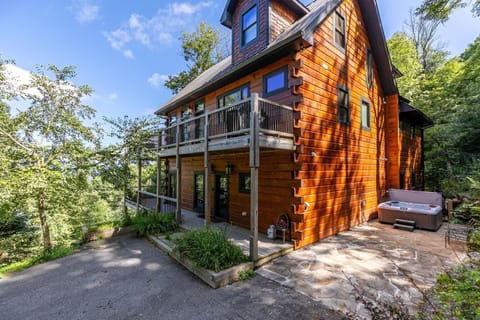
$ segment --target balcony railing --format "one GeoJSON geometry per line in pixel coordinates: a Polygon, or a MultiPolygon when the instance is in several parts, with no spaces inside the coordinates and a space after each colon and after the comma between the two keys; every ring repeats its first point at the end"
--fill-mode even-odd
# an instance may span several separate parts
{"type": "Polygon", "coordinates": [[[158,196],[154,193],[148,191],[135,189],[136,188],[128,188],[125,199],[125,204],[135,209],[138,206],[139,209],[143,209],[148,211],[152,211],[163,214],[169,213],[173,213],[176,211],[177,201],[176,199],[163,195],[158,195],[158,196]]]}
{"type": "Polygon", "coordinates": [[[248,134],[250,131],[251,122],[254,112],[253,104],[258,102],[258,121],[261,135],[289,138],[293,138],[293,129],[294,117],[292,108],[259,97],[255,95],[250,98],[225,107],[214,110],[202,115],[187,119],[177,124],[165,128],[154,134],[148,144],[153,149],[161,150],[176,147],[178,138],[178,145],[193,144],[215,139],[225,139],[248,134]]]}

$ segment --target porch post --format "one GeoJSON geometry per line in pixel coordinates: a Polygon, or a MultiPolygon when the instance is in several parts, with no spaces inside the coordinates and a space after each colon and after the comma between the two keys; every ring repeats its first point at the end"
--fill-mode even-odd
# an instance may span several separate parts
{"type": "Polygon", "coordinates": [[[211,222],[211,217],[210,198],[209,175],[209,163],[208,140],[208,113],[205,109],[204,138],[205,143],[204,156],[204,204],[205,226],[209,229],[211,222]]]}
{"type": "Polygon", "coordinates": [[[159,154],[161,139],[161,131],[158,131],[157,142],[156,152],[157,154],[157,167],[156,188],[156,209],[157,213],[161,213],[160,190],[161,191],[160,187],[161,183],[161,159],[159,154]]]}
{"type": "Polygon", "coordinates": [[[176,205],[176,221],[179,226],[182,222],[181,207],[181,194],[182,190],[181,177],[182,177],[181,158],[179,152],[180,128],[179,124],[177,124],[176,129],[176,196],[177,200],[176,205]]]}
{"type": "Polygon", "coordinates": [[[137,167],[138,171],[137,190],[137,203],[136,210],[138,214],[140,206],[139,208],[141,200],[140,192],[142,188],[142,182],[141,184],[142,174],[142,164],[141,153],[141,149],[142,148],[138,147],[137,152],[137,167]]]}
{"type": "Polygon", "coordinates": [[[258,179],[259,157],[259,126],[258,113],[259,109],[258,98],[258,93],[253,93],[251,99],[250,135],[250,162],[251,187],[250,198],[250,227],[251,231],[250,240],[250,259],[255,262],[258,258],[258,179]]]}

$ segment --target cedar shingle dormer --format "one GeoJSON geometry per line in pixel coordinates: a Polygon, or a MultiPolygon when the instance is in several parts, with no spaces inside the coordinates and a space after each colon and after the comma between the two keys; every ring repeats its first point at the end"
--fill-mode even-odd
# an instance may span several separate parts
{"type": "Polygon", "coordinates": [[[224,11],[221,18],[221,23],[232,30],[232,64],[237,64],[251,57],[262,50],[289,26],[301,17],[309,12],[307,8],[297,0],[229,0],[226,4],[224,11]]]}

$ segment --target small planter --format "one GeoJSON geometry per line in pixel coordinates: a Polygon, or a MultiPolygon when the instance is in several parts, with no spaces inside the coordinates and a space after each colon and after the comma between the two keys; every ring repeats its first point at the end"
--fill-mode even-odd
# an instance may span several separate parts
{"type": "Polygon", "coordinates": [[[238,281],[240,273],[247,270],[253,270],[253,262],[246,262],[217,272],[197,266],[190,260],[178,252],[174,251],[170,242],[164,239],[161,239],[151,235],[147,235],[148,239],[154,243],[154,244],[187,269],[194,274],[211,287],[216,289],[238,281]]]}

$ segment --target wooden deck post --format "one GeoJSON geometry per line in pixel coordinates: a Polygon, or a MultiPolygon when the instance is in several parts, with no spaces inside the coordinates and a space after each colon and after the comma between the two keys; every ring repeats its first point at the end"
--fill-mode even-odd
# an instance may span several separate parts
{"type": "Polygon", "coordinates": [[[142,148],[138,147],[137,152],[137,167],[138,171],[137,190],[137,201],[136,212],[138,213],[139,211],[141,199],[140,192],[142,188],[142,182],[141,184],[142,174],[142,164],[141,153],[141,149],[142,148]]]}
{"type": "Polygon", "coordinates": [[[251,99],[250,135],[250,148],[249,152],[250,156],[249,162],[250,166],[251,183],[250,200],[250,227],[251,231],[250,240],[250,259],[255,262],[258,258],[258,179],[259,157],[259,111],[258,94],[253,92],[251,99]]]}
{"type": "Polygon", "coordinates": [[[182,222],[181,197],[182,190],[181,177],[182,177],[181,158],[179,153],[180,133],[180,127],[177,123],[176,132],[176,186],[176,196],[177,200],[176,205],[176,221],[179,226],[182,222]]]}
{"type": "Polygon", "coordinates": [[[157,170],[156,175],[157,173],[156,182],[156,212],[159,213],[161,212],[160,189],[161,181],[161,159],[159,154],[161,141],[161,131],[158,131],[157,142],[157,146],[156,150],[157,156],[157,170]]]}
{"type": "Polygon", "coordinates": [[[204,135],[205,146],[204,153],[204,207],[205,225],[208,229],[211,223],[211,219],[210,196],[209,177],[210,165],[209,161],[208,142],[208,112],[205,111],[204,135]]]}

